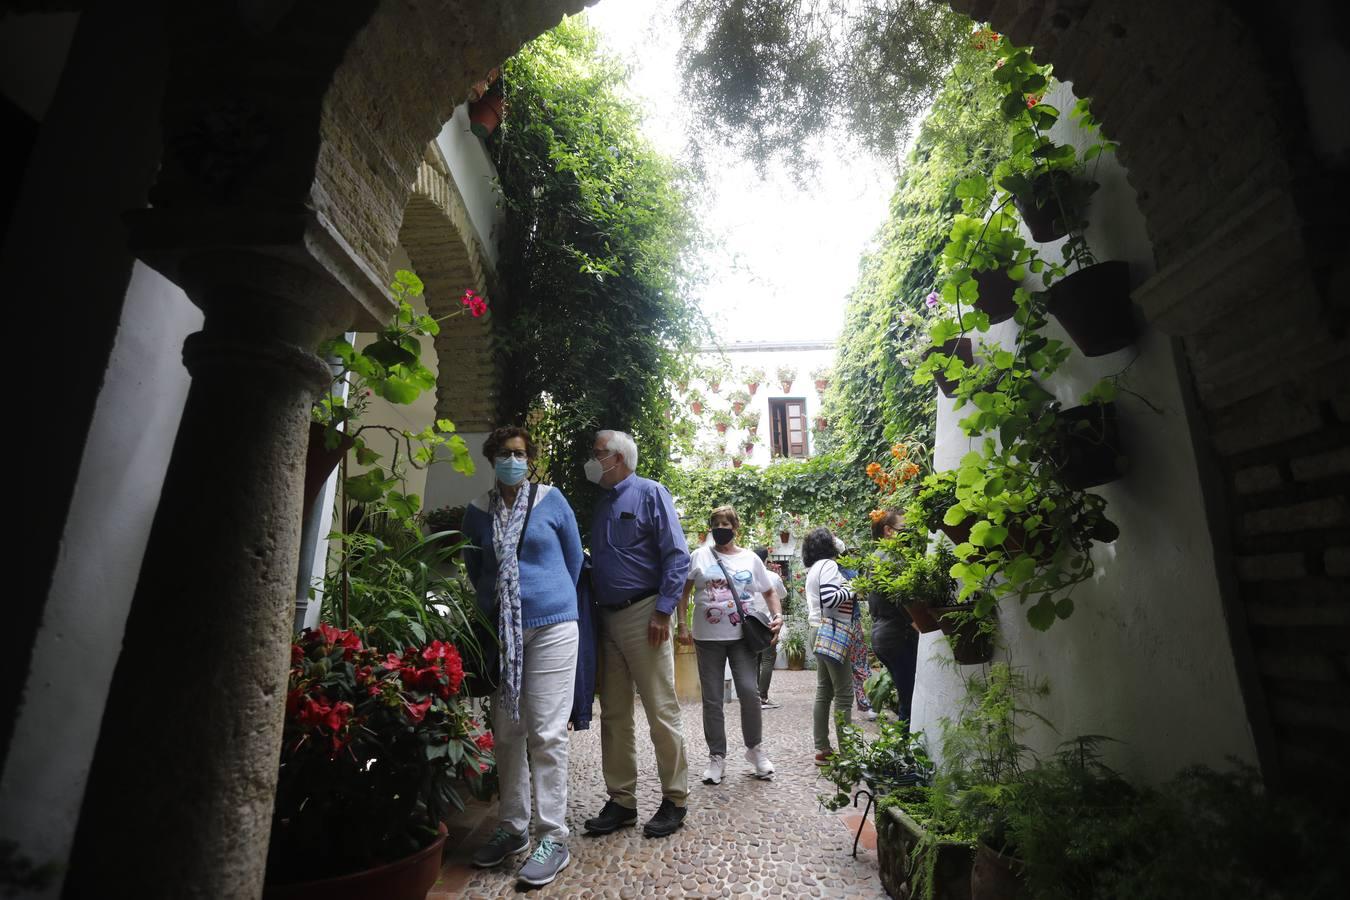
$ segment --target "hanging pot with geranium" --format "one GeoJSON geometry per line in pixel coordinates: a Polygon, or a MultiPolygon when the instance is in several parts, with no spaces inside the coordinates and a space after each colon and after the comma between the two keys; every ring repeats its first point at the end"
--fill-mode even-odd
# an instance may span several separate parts
{"type": "Polygon", "coordinates": [[[797,369],[793,366],[781,366],[776,371],[777,378],[783,393],[789,393],[791,390],[797,376],[797,369]]]}
{"type": "Polygon", "coordinates": [[[745,373],[745,380],[747,391],[752,398],[755,395],[760,385],[765,381],[766,374],[763,368],[752,368],[745,373]]]}
{"type": "Polygon", "coordinates": [[[747,392],[738,390],[729,394],[728,397],[733,415],[740,416],[744,411],[747,405],[750,401],[750,396],[747,392]]]}
{"type": "Polygon", "coordinates": [[[724,410],[715,410],[712,416],[713,423],[716,429],[719,434],[725,434],[730,426],[731,422],[731,414],[724,410]]]}

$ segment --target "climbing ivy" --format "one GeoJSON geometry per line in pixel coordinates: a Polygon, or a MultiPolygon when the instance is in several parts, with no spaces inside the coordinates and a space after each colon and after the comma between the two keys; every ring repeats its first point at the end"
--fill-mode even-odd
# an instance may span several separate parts
{"type": "Polygon", "coordinates": [[[1012,129],[999,111],[1003,93],[993,80],[983,51],[973,39],[962,46],[950,73],[922,125],[891,200],[889,217],[877,234],[875,249],[863,256],[856,286],[850,296],[834,381],[826,399],[825,415],[835,426],[823,447],[857,463],[883,457],[890,445],[905,438],[931,447],[935,419],[934,388],[913,383],[912,372],[916,360],[908,351],[919,342],[927,344],[926,328],[921,316],[925,297],[939,282],[939,264],[954,214],[961,209],[956,189],[963,179],[988,170],[1011,154],[1012,129]]]}
{"type": "Polygon", "coordinates": [[[490,146],[499,174],[506,212],[500,266],[508,300],[497,310],[495,330],[502,380],[499,412],[503,421],[528,422],[543,449],[542,468],[574,503],[583,530],[596,492],[581,473],[596,429],[606,427],[632,432],[640,447],[639,473],[661,479],[667,472],[672,428],[666,412],[674,409],[669,378],[685,367],[700,320],[690,299],[699,229],[689,203],[688,175],[654,150],[640,134],[640,110],[625,96],[623,67],[600,50],[597,33],[578,17],[566,20],[522,49],[502,69],[509,113],[490,146]]]}

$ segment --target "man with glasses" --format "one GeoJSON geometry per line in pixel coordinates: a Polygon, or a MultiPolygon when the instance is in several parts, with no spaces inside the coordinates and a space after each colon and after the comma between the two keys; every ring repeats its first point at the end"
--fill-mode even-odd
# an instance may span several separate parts
{"type": "Polygon", "coordinates": [[[634,715],[634,692],[641,696],[655,751],[663,796],[659,809],[643,828],[648,837],[664,837],[683,825],[687,795],[687,764],[680,709],[675,691],[671,619],[689,570],[688,546],[668,490],[654,481],[634,475],[638,449],[629,434],[608,430],[597,432],[591,458],[585,465],[587,478],[603,489],[594,510],[591,529],[592,587],[600,617],[600,643],[597,688],[601,705],[602,764],[609,798],[599,815],[583,823],[590,834],[606,834],[637,823],[637,760],[634,715]]]}

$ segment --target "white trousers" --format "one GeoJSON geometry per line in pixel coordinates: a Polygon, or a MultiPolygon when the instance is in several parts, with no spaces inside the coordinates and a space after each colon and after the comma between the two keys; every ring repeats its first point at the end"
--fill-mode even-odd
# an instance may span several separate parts
{"type": "Polygon", "coordinates": [[[565,823],[568,769],[568,723],[572,706],[578,647],[578,622],[570,621],[524,630],[519,721],[513,721],[498,697],[494,697],[493,710],[494,745],[500,788],[501,826],[514,834],[529,834],[531,819],[531,787],[535,798],[535,837],[562,843],[570,833],[565,823]]]}

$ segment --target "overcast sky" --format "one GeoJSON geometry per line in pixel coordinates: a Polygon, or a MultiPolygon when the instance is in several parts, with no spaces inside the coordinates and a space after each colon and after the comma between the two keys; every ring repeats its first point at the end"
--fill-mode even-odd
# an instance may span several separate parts
{"type": "MultiPolygon", "coordinates": [[[[703,222],[719,249],[707,260],[709,275],[700,303],[722,341],[836,339],[842,327],[845,300],[855,282],[859,258],[883,220],[894,180],[886,168],[870,158],[859,156],[834,158],[825,153],[811,183],[801,183],[791,172],[773,171],[764,176],[740,160],[723,160],[708,179],[703,222]]],[[[664,13],[671,0],[602,0],[586,14],[605,37],[610,49],[631,65],[630,87],[647,112],[646,130],[651,140],[664,152],[677,157],[685,146],[688,110],[682,98],[677,66],[678,36],[664,13]]]]}

